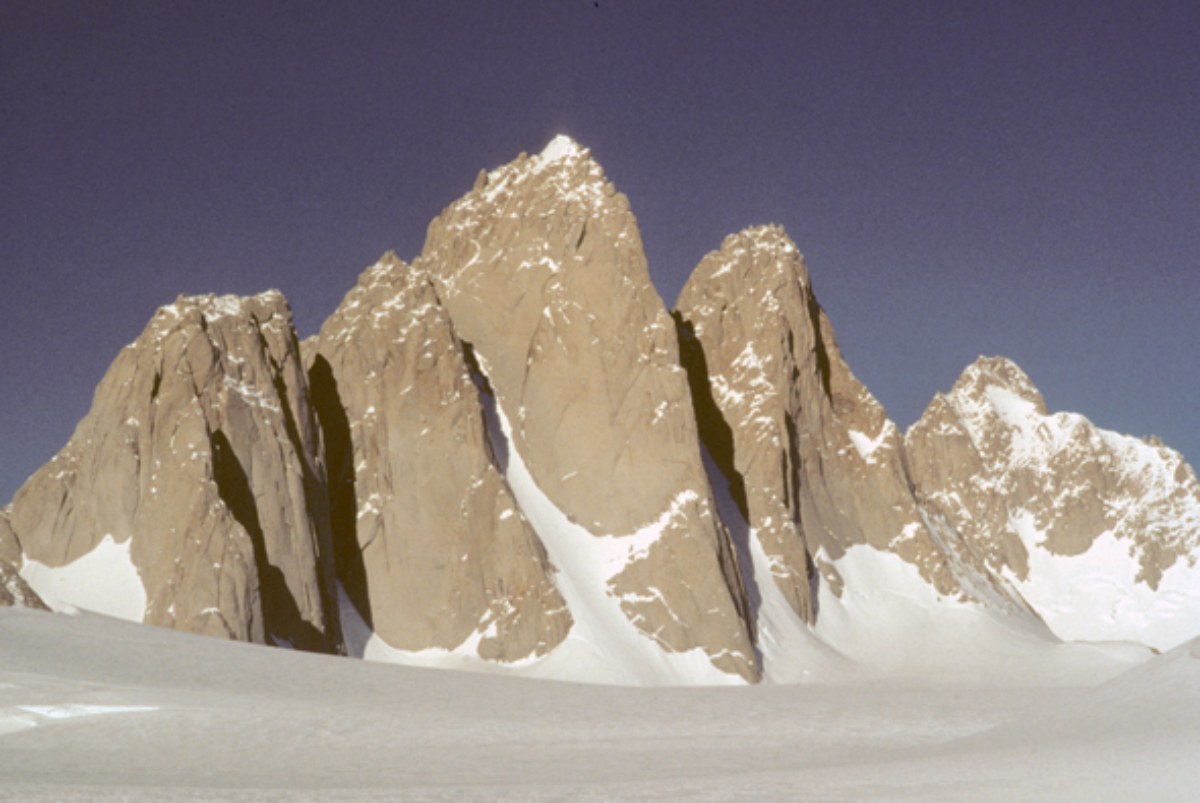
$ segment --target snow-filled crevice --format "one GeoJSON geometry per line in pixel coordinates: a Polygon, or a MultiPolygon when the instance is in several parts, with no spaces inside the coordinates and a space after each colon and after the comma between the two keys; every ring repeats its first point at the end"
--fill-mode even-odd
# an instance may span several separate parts
{"type": "MultiPolygon", "coordinates": [[[[516,503],[517,511],[545,549],[552,578],[574,621],[565,639],[545,655],[533,655],[506,663],[481,659],[477,645],[490,634],[482,627],[453,649],[401,650],[386,643],[358,613],[357,607],[343,588],[341,614],[348,653],[368,660],[593,683],[638,686],[742,684],[742,676],[720,670],[700,646],[679,653],[665,649],[650,635],[637,627],[621,606],[637,595],[621,596],[612,583],[627,567],[644,558],[682,509],[695,502],[695,491],[682,491],[651,521],[630,534],[596,535],[572,521],[536,484],[513,441],[510,424],[490,382],[485,357],[466,346],[468,367],[479,392],[488,441],[516,503]]],[[[652,597],[662,592],[652,586],[643,590],[652,597]]]]}
{"type": "Polygon", "coordinates": [[[738,571],[746,597],[748,623],[754,646],[756,663],[762,667],[762,657],[758,642],[757,626],[762,603],[762,595],[754,568],[750,544],[750,529],[748,521],[736,503],[731,492],[731,485],[717,464],[706,444],[702,441],[701,452],[704,465],[718,514],[728,533],[733,546],[738,571]]]}

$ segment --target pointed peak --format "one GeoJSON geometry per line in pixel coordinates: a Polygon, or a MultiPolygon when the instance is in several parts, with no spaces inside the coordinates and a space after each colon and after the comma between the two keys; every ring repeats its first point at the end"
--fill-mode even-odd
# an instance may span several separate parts
{"type": "Polygon", "coordinates": [[[963,377],[984,377],[1007,384],[1022,384],[1031,385],[1029,378],[1015,362],[1005,356],[987,356],[981,355],[964,370],[963,377]]]}
{"type": "Polygon", "coordinates": [[[376,266],[391,268],[404,266],[405,262],[398,256],[394,250],[388,250],[376,261],[376,266]]]}
{"type": "Polygon", "coordinates": [[[238,316],[246,314],[254,308],[263,307],[274,309],[281,306],[286,309],[287,303],[282,293],[276,289],[270,289],[251,296],[205,294],[197,295],[179,295],[173,303],[162,307],[158,311],[158,316],[181,317],[192,311],[197,311],[210,321],[229,316],[238,316]]]}
{"type": "Polygon", "coordinates": [[[568,135],[558,134],[550,141],[536,158],[544,164],[564,159],[578,158],[587,154],[587,149],[582,146],[568,135]]]}
{"type": "Polygon", "coordinates": [[[736,250],[746,248],[760,251],[764,250],[779,252],[786,254],[794,253],[798,255],[799,251],[793,240],[789,237],[783,226],[773,223],[748,227],[734,234],[728,235],[722,242],[720,251],[736,250]]]}
{"type": "Polygon", "coordinates": [[[559,197],[566,200],[583,201],[590,205],[598,204],[615,194],[615,189],[605,178],[602,168],[591,157],[591,152],[567,135],[559,134],[546,145],[541,152],[531,157],[522,152],[515,160],[478,175],[471,192],[447,208],[464,210],[481,202],[485,204],[502,204],[532,185],[548,186],[554,189],[559,197]]]}
{"type": "Polygon", "coordinates": [[[964,370],[950,392],[952,396],[970,395],[975,396],[986,392],[988,388],[999,387],[1035,404],[1040,413],[1045,414],[1046,410],[1044,401],[1041,394],[1025,372],[1014,361],[1002,356],[980,356],[964,370]]]}
{"type": "MultiPolygon", "coordinates": [[[[682,303],[688,292],[698,292],[699,286],[710,286],[716,280],[734,287],[754,287],[759,292],[773,293],[783,287],[798,284],[802,288],[809,288],[807,272],[801,253],[781,225],[767,224],[747,228],[725,237],[719,249],[709,252],[696,267],[684,288],[677,303],[682,303]]],[[[737,292],[728,288],[724,292],[737,292]]]]}

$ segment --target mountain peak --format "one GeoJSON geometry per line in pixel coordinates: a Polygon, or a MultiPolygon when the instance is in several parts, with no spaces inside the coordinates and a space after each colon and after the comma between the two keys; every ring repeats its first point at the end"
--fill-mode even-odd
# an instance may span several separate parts
{"type": "Polygon", "coordinates": [[[964,370],[950,392],[950,396],[957,398],[970,397],[975,398],[988,393],[989,388],[999,388],[1013,394],[1034,405],[1039,414],[1045,415],[1047,410],[1043,397],[1026,373],[1014,361],[1002,356],[980,356],[964,370]]]}
{"type": "Polygon", "coordinates": [[[557,134],[544,148],[537,158],[544,164],[563,159],[572,159],[587,155],[589,151],[569,136],[564,134],[557,134]]]}
{"type": "MultiPolygon", "coordinates": [[[[802,255],[783,227],[776,224],[765,224],[750,227],[726,236],[718,249],[708,253],[697,266],[681,293],[678,303],[682,303],[685,297],[696,293],[725,295],[741,293],[736,288],[753,288],[755,292],[771,296],[763,302],[770,308],[777,307],[779,294],[790,297],[796,288],[802,291],[810,286],[802,255]]],[[[693,298],[686,305],[700,304],[699,299],[693,298]]]]}

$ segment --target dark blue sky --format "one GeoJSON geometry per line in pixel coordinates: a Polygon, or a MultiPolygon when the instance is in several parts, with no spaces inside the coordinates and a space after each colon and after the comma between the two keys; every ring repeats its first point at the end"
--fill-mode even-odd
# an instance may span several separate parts
{"type": "Polygon", "coordinates": [[[1102,426],[1137,434],[1157,433],[1196,464],[1200,457],[1200,5],[1193,2],[650,3],[617,1],[365,3],[94,3],[6,0],[0,7],[0,377],[0,504],[67,440],[107,365],[158,308],[181,292],[249,293],[276,286],[290,298],[302,336],[314,332],[364,267],[390,247],[407,259],[419,252],[428,220],[470,187],[478,170],[539,149],[558,131],[591,148],[638,214],[655,282],[670,305],[694,264],[727,234],[751,224],[781,222],[799,245],[852,368],[904,426],[978,354],[1005,354],[1024,366],[1053,409],[1081,411],[1102,426]]]}

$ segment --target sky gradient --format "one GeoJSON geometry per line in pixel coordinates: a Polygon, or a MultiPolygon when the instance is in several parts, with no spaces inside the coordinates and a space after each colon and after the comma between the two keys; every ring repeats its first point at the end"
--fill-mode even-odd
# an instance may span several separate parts
{"type": "Polygon", "coordinates": [[[1159,437],[1200,464],[1200,7],[1194,2],[649,3],[627,2],[86,3],[8,0],[0,6],[0,377],[0,505],[67,441],[107,366],[159,307],[182,293],[252,293],[277,286],[291,302],[301,336],[313,334],[366,266],[390,248],[407,260],[419,253],[428,221],[471,186],[475,176],[565,132],[590,148],[637,215],[655,282],[669,307],[695,264],[727,234],[766,221],[782,224],[800,247],[849,365],[903,428],[979,354],[1009,356],[1025,369],[1053,409],[1080,412],[1104,428],[1159,437]]]}

